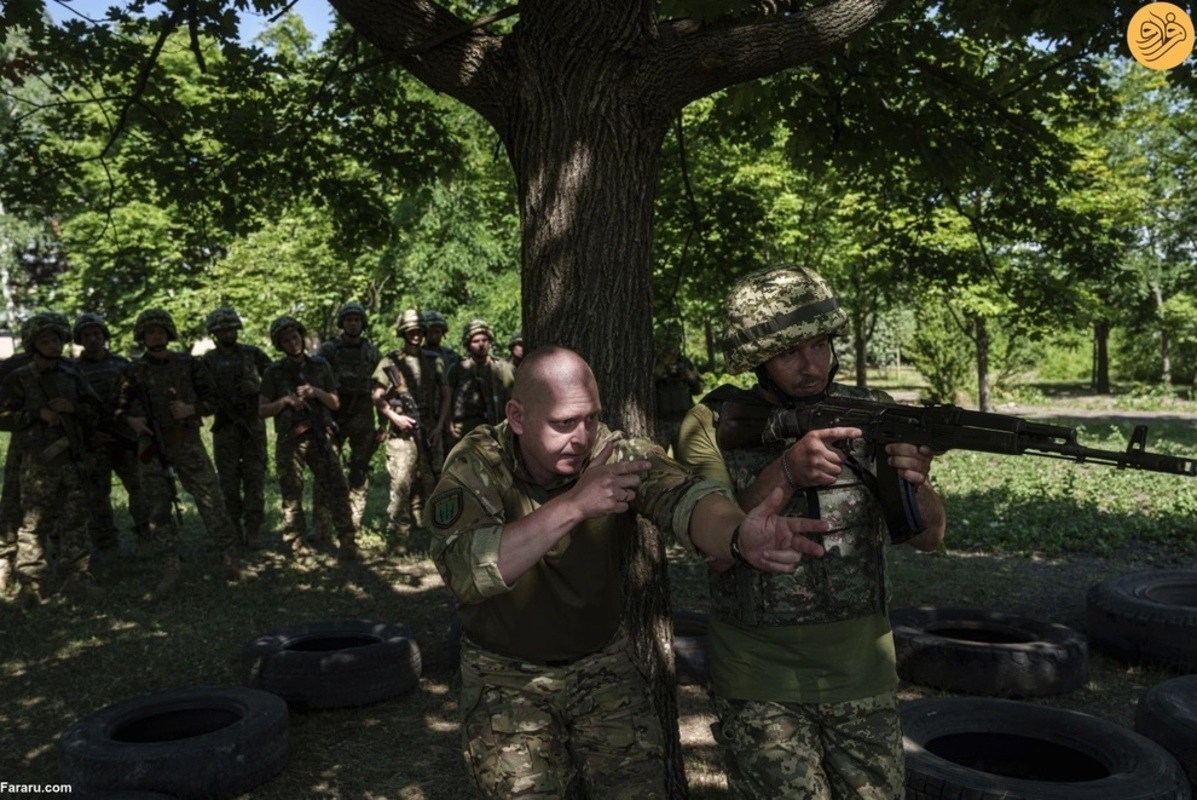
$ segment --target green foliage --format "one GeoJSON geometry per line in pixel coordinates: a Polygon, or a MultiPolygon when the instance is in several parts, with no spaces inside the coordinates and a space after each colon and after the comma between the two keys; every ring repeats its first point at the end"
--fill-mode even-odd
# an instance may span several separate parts
{"type": "Polygon", "coordinates": [[[1035,365],[1035,376],[1037,380],[1048,381],[1089,382],[1092,374],[1092,340],[1087,331],[1064,331],[1048,339],[1041,350],[1041,355],[1035,365]]]}
{"type": "Polygon", "coordinates": [[[917,314],[918,324],[905,348],[906,355],[926,382],[929,398],[941,402],[955,402],[958,396],[968,388],[970,371],[974,362],[974,354],[963,337],[955,319],[945,307],[943,296],[929,296],[920,305],[917,314]]]}

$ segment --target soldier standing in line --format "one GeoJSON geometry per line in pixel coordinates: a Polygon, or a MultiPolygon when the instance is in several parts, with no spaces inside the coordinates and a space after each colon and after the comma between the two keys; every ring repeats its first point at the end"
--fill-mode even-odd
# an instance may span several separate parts
{"type": "Polygon", "coordinates": [[[702,391],[703,382],[694,363],[682,353],[683,336],[681,327],[675,322],[669,320],[658,329],[655,339],[654,383],[656,408],[655,441],[665,450],[676,456],[678,449],[678,436],[683,418],[694,403],[693,396],[702,391]]]}
{"type": "MultiPolygon", "coordinates": [[[[3,483],[0,489],[0,595],[7,593],[14,579],[13,565],[17,548],[17,538],[22,518],[20,494],[20,465],[22,456],[19,444],[19,437],[10,434],[5,458],[3,483]]],[[[32,362],[32,355],[22,349],[0,363],[0,391],[4,380],[13,371],[32,362]]],[[[21,325],[20,342],[25,341],[27,320],[21,325]]],[[[0,394],[0,404],[4,400],[0,394]]]]}
{"type": "Polygon", "coordinates": [[[460,357],[456,351],[443,343],[443,337],[448,333],[448,323],[440,311],[428,310],[423,313],[424,321],[427,327],[424,349],[435,353],[442,361],[443,367],[446,373],[456,364],[460,357]]]}
{"type": "Polygon", "coordinates": [[[135,321],[134,338],[145,350],[123,375],[118,392],[116,417],[123,418],[137,435],[142,487],[150,510],[150,535],[162,564],[162,574],[149,599],[158,603],[175,592],[182,580],[180,553],[181,516],[178,483],[192,495],[206,530],[219,551],[222,577],[234,582],[245,576],[237,552],[237,541],[223,501],[215,469],[200,435],[203,417],[213,414],[218,406],[215,381],[204,363],[187,353],[170,351],[167,344],[178,339],[178,332],[170,313],[153,307],[142,312],[135,321]]]}
{"type": "MultiPolygon", "coordinates": [[[[372,376],[381,358],[379,351],[365,335],[369,320],[361,303],[351,301],[344,304],[338,312],[337,323],[343,333],[322,344],[315,354],[329,363],[336,377],[340,407],[332,414],[337,431],[335,438],[340,451],[346,445],[350,450],[348,482],[354,527],[360,527],[366,504],[371,460],[377,448],[371,391],[373,387],[372,376]]],[[[325,499],[322,495],[313,499],[318,532],[322,534],[327,516],[325,499]]]]}
{"type": "Polygon", "coordinates": [[[64,596],[95,600],[102,594],[90,575],[87,535],[88,513],[85,442],[86,430],[95,425],[104,411],[103,404],[77,370],[62,359],[63,350],[71,335],[69,320],[61,314],[40,313],[31,318],[24,330],[23,349],[32,356],[30,363],[9,374],[4,380],[0,428],[13,432],[13,438],[19,440],[22,520],[18,533],[15,573],[20,586],[16,604],[27,609],[42,603],[48,569],[46,545],[52,543],[57,555],[57,570],[64,596]]]}
{"type": "Polygon", "coordinates": [[[508,349],[509,355],[507,359],[513,368],[517,368],[523,359],[525,349],[522,331],[517,330],[508,343],[508,349]]]}
{"type": "Polygon", "coordinates": [[[275,417],[275,456],[282,503],[284,550],[298,559],[306,559],[311,553],[306,538],[307,526],[302,503],[304,467],[310,468],[314,477],[313,496],[319,491],[328,499],[333,525],[339,540],[338,558],[345,562],[359,559],[346,479],[332,440],[331,414],[340,406],[336,377],[327,361],[317,356],[308,356],[305,343],[306,329],[297,319],[284,315],[274,320],[270,327],[271,341],[285,355],[269,367],[263,376],[259,404],[260,417],[275,417]]]}
{"type": "Polygon", "coordinates": [[[463,334],[463,343],[468,351],[468,356],[461,359],[451,373],[456,372],[449,382],[453,392],[452,405],[453,431],[456,439],[461,439],[479,425],[494,425],[504,421],[509,393],[514,381],[514,370],[509,363],[490,354],[490,349],[494,339],[492,330],[487,322],[475,319],[467,325],[463,334]]]}
{"type": "Polygon", "coordinates": [[[128,359],[108,350],[111,335],[104,318],[100,314],[86,312],[78,315],[73,330],[73,342],[83,348],[74,365],[105,404],[105,413],[91,436],[91,487],[90,514],[92,525],[92,544],[96,554],[101,556],[115,552],[118,545],[118,532],[114,519],[111,498],[113,473],[118,476],[128,495],[128,509],[132,518],[139,553],[148,549],[150,540],[149,509],[142,491],[135,439],[128,433],[117,429],[114,416],[121,376],[131,363],[128,359]]]}
{"type": "Polygon", "coordinates": [[[216,346],[201,357],[216,380],[218,403],[212,428],[213,456],[227,511],[233,523],[236,538],[252,550],[262,547],[261,530],[264,520],[264,488],[266,469],[266,427],[258,412],[261,377],[271,363],[269,356],[258,347],[237,342],[243,322],[234,309],[223,306],[211,312],[206,319],[206,327],[216,346]]]}
{"type": "Polygon", "coordinates": [[[407,552],[413,525],[423,527],[421,511],[435,481],[430,459],[433,448],[441,443],[442,433],[448,425],[450,398],[440,359],[422,346],[426,328],[416,309],[407,309],[399,318],[395,329],[404,342],[403,352],[393,351],[383,358],[374,374],[373,401],[380,415],[388,421],[387,452],[387,467],[390,480],[387,532],[393,551],[402,554],[407,552]]]}

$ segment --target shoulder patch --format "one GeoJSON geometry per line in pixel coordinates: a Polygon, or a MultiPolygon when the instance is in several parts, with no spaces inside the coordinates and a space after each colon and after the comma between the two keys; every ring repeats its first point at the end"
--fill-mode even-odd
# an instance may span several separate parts
{"type": "Polygon", "coordinates": [[[440,493],[433,497],[430,502],[432,513],[432,519],[436,527],[444,529],[449,527],[459,519],[462,513],[464,496],[463,491],[459,486],[440,493]]]}

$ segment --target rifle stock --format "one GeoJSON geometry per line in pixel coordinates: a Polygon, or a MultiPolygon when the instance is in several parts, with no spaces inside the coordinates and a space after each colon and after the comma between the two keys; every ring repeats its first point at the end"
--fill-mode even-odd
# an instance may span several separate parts
{"type": "Polygon", "coordinates": [[[146,462],[152,457],[156,457],[163,472],[169,489],[171,505],[178,524],[182,528],[183,520],[181,503],[178,486],[177,474],[166,450],[166,441],[159,421],[152,405],[147,386],[143,383],[138,383],[139,400],[144,409],[151,433],[153,454],[141,453],[141,459],[146,462]]]}

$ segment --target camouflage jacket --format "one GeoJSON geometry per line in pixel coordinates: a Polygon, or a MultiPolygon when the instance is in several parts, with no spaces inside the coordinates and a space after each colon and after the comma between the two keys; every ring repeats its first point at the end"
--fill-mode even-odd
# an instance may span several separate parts
{"type": "MultiPolygon", "coordinates": [[[[796,491],[781,513],[792,516],[815,516],[829,521],[830,530],[818,537],[826,551],[822,558],[805,558],[793,574],[762,573],[740,564],[728,572],[708,574],[713,614],[748,625],[792,625],[834,622],[885,612],[887,604],[884,547],[886,529],[879,504],[860,476],[860,470],[876,471],[861,442],[851,443],[852,467],[846,467],[833,485],[796,491]]],[[[722,387],[689,412],[684,424],[681,460],[704,476],[726,483],[737,493],[748,487],[768,464],[780,457],[795,440],[732,450],[720,450],[716,439],[722,402],[714,397],[726,398],[734,392],[738,401],[758,404],[766,402],[754,391],[722,387]],[[722,463],[715,463],[705,455],[713,453],[722,463]]],[[[829,393],[889,401],[887,394],[834,384],[829,393]]]]}
{"type": "Polygon", "coordinates": [[[452,390],[451,418],[455,423],[470,422],[494,425],[505,420],[505,410],[511,387],[514,383],[514,368],[504,360],[489,356],[486,362],[479,364],[470,358],[462,358],[451,371],[450,385],[452,390]]]}
{"type": "Polygon", "coordinates": [[[203,362],[187,353],[169,351],[163,360],[146,354],[136,360],[125,370],[118,385],[116,409],[117,416],[134,417],[154,417],[165,436],[184,431],[198,431],[202,424],[202,418],[214,413],[218,405],[215,380],[203,362]],[[171,403],[176,400],[194,406],[195,414],[182,420],[175,420],[171,412],[171,403]],[[151,407],[145,408],[141,390],[144,386],[151,407]]]}
{"type": "Polygon", "coordinates": [[[214,378],[220,399],[214,428],[233,422],[229,415],[236,414],[252,426],[261,425],[258,413],[258,399],[261,387],[261,377],[272,361],[259,347],[237,343],[229,348],[218,345],[201,356],[214,378]]]}
{"type": "Polygon", "coordinates": [[[622,562],[629,540],[636,530],[636,513],[647,517],[662,531],[672,531],[682,544],[693,551],[688,532],[690,516],[699,500],[711,494],[730,495],[724,488],[690,474],[647,439],[629,437],[600,425],[591,453],[599,452],[609,440],[618,442],[611,462],[648,458],[653,463],[628,512],[584,521],[556,543],[534,567],[507,586],[498,573],[498,557],[503,525],[531,514],[543,504],[575,487],[576,475],[548,489],[535,484],[520,460],[518,440],[507,423],[476,428],[453,449],[426,513],[432,537],[431,555],[445,582],[457,595],[464,633],[477,645],[505,656],[543,662],[574,659],[596,652],[616,633],[622,609],[622,562]]]}
{"type": "Polygon", "coordinates": [[[338,336],[322,344],[314,355],[328,362],[336,378],[341,408],[333,415],[338,419],[345,419],[360,414],[370,416],[374,413],[370,397],[373,386],[373,375],[381,359],[381,354],[375,345],[363,337],[358,344],[347,344],[342,337],[338,336]]]}
{"type": "MultiPolygon", "coordinates": [[[[336,377],[327,361],[317,356],[304,355],[302,362],[298,364],[285,357],[273,363],[264,373],[261,386],[261,396],[270,402],[296,392],[298,386],[306,382],[317,388],[339,395],[336,377]]],[[[309,414],[286,407],[274,417],[274,431],[280,436],[288,435],[296,426],[302,426],[307,423],[309,414]]],[[[326,428],[331,413],[323,403],[315,401],[308,405],[320,417],[321,427],[326,428]]]]}
{"type": "Polygon", "coordinates": [[[413,356],[400,351],[393,351],[384,357],[374,372],[373,379],[376,385],[389,389],[395,388],[387,371],[394,365],[400,376],[401,391],[406,389],[412,396],[419,412],[421,425],[430,430],[436,423],[440,416],[442,391],[446,384],[441,361],[434,355],[422,349],[419,356],[413,356]]]}
{"type": "Polygon", "coordinates": [[[78,371],[61,359],[57,364],[44,371],[31,362],[4,377],[0,410],[0,430],[13,431],[13,444],[26,452],[65,453],[69,447],[75,459],[82,459],[84,445],[92,429],[99,424],[106,412],[104,403],[78,371]],[[74,409],[70,414],[60,414],[64,424],[52,426],[41,417],[41,410],[57,397],[69,401],[74,409]]]}

